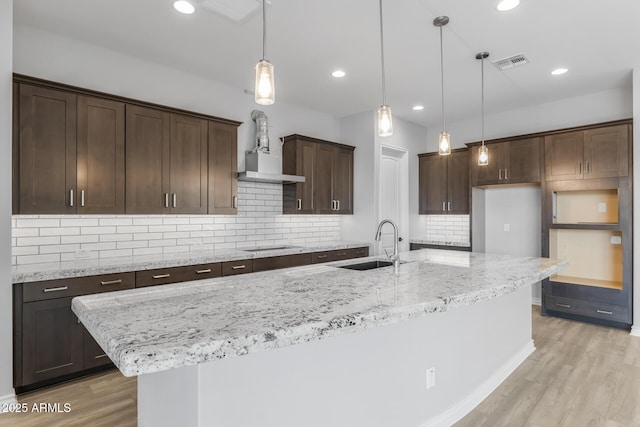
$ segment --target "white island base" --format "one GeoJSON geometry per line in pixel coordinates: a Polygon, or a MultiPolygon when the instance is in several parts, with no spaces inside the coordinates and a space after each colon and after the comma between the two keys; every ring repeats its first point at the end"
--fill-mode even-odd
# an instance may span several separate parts
{"type": "Polygon", "coordinates": [[[272,350],[138,376],[138,426],[145,427],[319,426],[408,426],[448,426],[460,419],[484,399],[535,349],[532,341],[530,286],[524,286],[513,292],[485,301],[393,324],[272,350]],[[435,386],[426,390],[426,370],[434,366],[436,371],[435,386]]]}

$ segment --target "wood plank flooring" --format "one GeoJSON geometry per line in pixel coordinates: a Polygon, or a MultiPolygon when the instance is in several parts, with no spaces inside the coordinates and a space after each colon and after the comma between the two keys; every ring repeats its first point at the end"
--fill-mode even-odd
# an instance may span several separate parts
{"type": "MultiPolygon", "coordinates": [[[[640,339],[629,335],[626,331],[601,327],[552,317],[540,317],[539,307],[533,307],[533,334],[537,350],[497,389],[455,427],[516,427],[520,426],[543,427],[625,427],[640,426],[640,339]]],[[[136,378],[125,378],[116,370],[18,396],[20,401],[31,405],[35,403],[71,403],[71,413],[0,414],[0,427],[59,427],[66,426],[117,427],[137,426],[136,378]]]]}

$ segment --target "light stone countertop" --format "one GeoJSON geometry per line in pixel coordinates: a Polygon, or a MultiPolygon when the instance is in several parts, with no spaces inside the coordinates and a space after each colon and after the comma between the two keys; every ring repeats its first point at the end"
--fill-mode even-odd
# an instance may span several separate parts
{"type": "Polygon", "coordinates": [[[471,246],[469,242],[461,242],[445,241],[441,241],[422,239],[410,239],[410,243],[419,244],[437,245],[444,246],[448,246],[465,247],[469,248],[471,246]]]}
{"type": "Polygon", "coordinates": [[[568,262],[539,258],[429,249],[401,253],[402,262],[397,275],[391,266],[367,271],[356,271],[335,267],[362,262],[373,257],[250,274],[77,297],[73,299],[72,309],[123,374],[129,376],[156,372],[303,343],[445,311],[495,298],[548,277],[566,266],[568,262]]]}
{"type": "Polygon", "coordinates": [[[277,245],[281,246],[291,246],[285,249],[250,251],[238,249],[212,251],[171,253],[159,255],[144,255],[124,257],[69,261],[62,262],[21,265],[12,267],[12,283],[23,283],[68,278],[144,270],[231,261],[269,257],[322,251],[346,249],[360,247],[369,247],[368,243],[348,241],[341,241],[337,242],[323,242],[311,245],[277,245]]]}

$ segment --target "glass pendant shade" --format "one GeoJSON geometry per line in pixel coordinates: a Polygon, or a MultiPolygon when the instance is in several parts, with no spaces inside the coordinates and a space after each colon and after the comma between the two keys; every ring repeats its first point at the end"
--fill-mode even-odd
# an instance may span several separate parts
{"type": "Polygon", "coordinates": [[[487,146],[483,145],[479,148],[478,155],[478,165],[480,166],[484,166],[488,165],[489,161],[489,155],[487,146]]]}
{"type": "Polygon", "coordinates": [[[384,137],[393,135],[393,129],[392,116],[390,107],[386,105],[382,105],[378,110],[378,132],[379,136],[384,137]]]}
{"type": "Polygon", "coordinates": [[[446,132],[441,132],[439,136],[439,154],[442,155],[449,155],[451,152],[451,145],[450,134],[446,132]]]}
{"type": "Polygon", "coordinates": [[[272,64],[268,60],[262,59],[257,64],[255,68],[256,73],[255,86],[255,103],[262,105],[272,105],[275,101],[274,69],[272,64]]]}

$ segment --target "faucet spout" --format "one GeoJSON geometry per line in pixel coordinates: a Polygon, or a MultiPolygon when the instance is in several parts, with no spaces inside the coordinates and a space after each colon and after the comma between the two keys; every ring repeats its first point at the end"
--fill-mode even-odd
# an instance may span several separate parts
{"type": "Polygon", "coordinates": [[[375,238],[376,242],[381,240],[381,234],[382,228],[385,224],[389,224],[393,227],[394,231],[394,251],[392,255],[387,254],[389,259],[393,262],[395,272],[397,273],[399,269],[399,257],[398,240],[399,242],[398,233],[398,227],[393,221],[388,219],[384,219],[379,223],[376,234],[375,238]]]}

